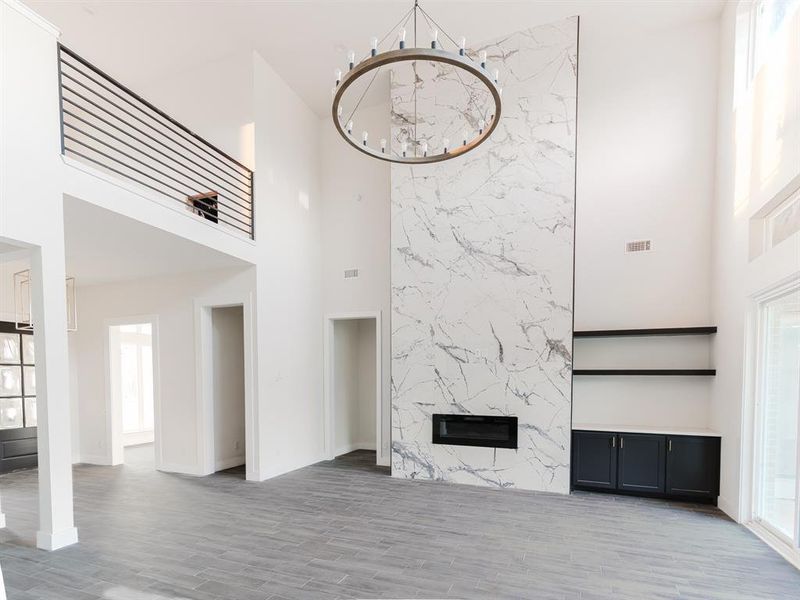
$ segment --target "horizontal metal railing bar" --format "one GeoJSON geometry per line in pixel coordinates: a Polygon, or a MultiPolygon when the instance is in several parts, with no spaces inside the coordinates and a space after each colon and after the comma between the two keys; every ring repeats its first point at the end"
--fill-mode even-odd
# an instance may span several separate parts
{"type": "MultiPolygon", "coordinates": [[[[142,123],[171,141],[183,149],[191,153],[195,156],[220,172],[220,176],[232,176],[237,184],[250,185],[251,171],[244,173],[237,170],[223,171],[215,162],[221,163],[223,167],[228,167],[215,157],[213,162],[184,145],[179,141],[167,135],[160,129],[132,114],[109,99],[102,95],[82,81],[71,75],[67,71],[62,71],[62,76],[76,83],[121,111],[142,123]]],[[[84,77],[113,94],[154,121],[159,126],[165,125],[160,121],[154,119],[151,114],[143,110],[128,99],[112,90],[68,62],[63,62],[64,65],[68,66],[84,77]]],[[[179,135],[179,140],[191,141],[179,135]]],[[[176,133],[170,128],[164,128],[169,132],[176,133]]]]}
{"type": "MultiPolygon", "coordinates": [[[[94,94],[118,110],[134,119],[146,127],[160,135],[164,135],[160,130],[106,98],[105,98],[81,82],[76,80],[65,73],[62,73],[63,76],[74,81],[90,92],[94,94]]],[[[200,165],[193,161],[191,162],[201,168],[207,169],[211,166],[219,172],[215,176],[222,177],[226,181],[244,193],[249,195],[249,190],[239,187],[241,182],[231,179],[223,171],[208,160],[193,153],[195,157],[206,162],[209,166],[200,165]]],[[[123,121],[120,117],[67,85],[62,83],[62,88],[103,110],[108,114],[115,116],[118,120],[123,121]]],[[[164,136],[184,150],[191,151],[183,146],[178,142],[166,136],[164,136]]],[[[129,123],[125,122],[125,124],[135,129],[144,135],[148,135],[129,123]]],[[[166,147],[168,147],[163,142],[159,142],[166,147]]]]}
{"type": "MultiPolygon", "coordinates": [[[[65,120],[63,125],[122,154],[135,161],[148,167],[181,185],[187,185],[184,181],[147,164],[134,156],[132,156],[123,151],[116,148],[105,141],[65,120]]],[[[125,141],[118,138],[112,134],[105,131],[88,121],[74,114],[69,111],[65,110],[65,113],[94,129],[131,149],[144,155],[150,160],[155,162],[177,173],[182,174],[177,169],[152,156],[148,155],[141,149],[137,148],[125,141]]],[[[201,187],[195,188],[195,193],[203,193],[208,191],[214,187],[184,175],[180,175],[201,187]]],[[[251,217],[248,213],[239,211],[234,209],[235,212],[246,218],[251,217]]],[[[240,205],[234,201],[230,203],[240,208],[250,209],[240,205]]],[[[214,190],[222,197],[227,197],[214,190]]]]}
{"type": "MultiPolygon", "coordinates": [[[[103,162],[85,155],[71,147],[66,146],[65,150],[70,153],[81,157],[137,183],[150,189],[170,199],[178,201],[190,211],[199,211],[221,223],[236,229],[245,233],[250,233],[249,226],[243,227],[236,223],[228,221],[199,206],[190,205],[186,202],[186,198],[177,197],[169,195],[165,191],[140,180],[103,162]]],[[[115,161],[112,157],[108,157],[102,152],[77,140],[71,140],[85,147],[91,151],[106,157],[110,160],[126,168],[141,174],[163,185],[165,185],[154,178],[134,168],[119,161],[115,161]]],[[[66,135],[64,139],[69,139],[66,135]]]]}
{"type": "MultiPolygon", "coordinates": [[[[185,201],[180,198],[172,196],[153,186],[137,179],[128,174],[118,170],[84,154],[72,148],[64,148],[69,152],[84,159],[94,163],[127,179],[131,180],[160,194],[166,197],[180,202],[189,209],[194,210],[198,210],[211,217],[216,218],[213,214],[198,207],[189,206],[185,201]]],[[[225,224],[252,237],[252,228],[248,230],[226,222],[222,222],[225,224]]]]}
{"type": "MultiPolygon", "coordinates": [[[[89,145],[84,142],[65,133],[64,138],[77,144],[108,159],[109,160],[152,180],[165,187],[182,195],[178,197],[174,197],[164,193],[164,191],[142,182],[99,161],[90,158],[78,152],[73,149],[67,148],[67,151],[72,152],[99,165],[123,176],[131,179],[151,189],[168,197],[179,201],[186,206],[190,207],[194,210],[199,210],[223,223],[249,234],[249,230],[241,227],[232,222],[222,219],[217,215],[196,206],[187,204],[186,199],[191,194],[185,194],[185,192],[167,183],[163,182],[149,174],[123,162],[116,158],[89,145]]],[[[242,221],[231,216],[227,215],[235,221],[249,228],[250,224],[242,221]]]]}
{"type": "Polygon", "coordinates": [[[124,91],[149,108],[154,112],[191,136],[195,139],[225,158],[250,173],[250,169],[200,136],[193,132],[176,120],[122,84],[63,45],[59,44],[59,51],[63,52],[80,63],[112,83],[119,88],[124,91]]]}
{"type": "MultiPolygon", "coordinates": [[[[221,188],[232,195],[232,202],[243,208],[248,209],[252,209],[252,199],[248,197],[243,197],[214,179],[183,164],[177,159],[152,146],[148,143],[137,138],[128,131],[118,126],[84,107],[65,96],[63,100],[79,109],[112,128],[116,130],[164,157],[174,162],[179,166],[197,175],[210,183],[211,187],[221,188]],[[245,204],[238,203],[233,198],[243,201],[245,204]]],[[[64,109],[63,112],[99,130],[100,128],[88,121],[68,110],[64,109]]],[[[150,139],[154,139],[147,134],[138,130],[135,126],[125,124],[150,139]]],[[[105,112],[121,121],[121,119],[108,111],[105,112]]],[[[113,134],[106,132],[102,132],[117,140],[113,134]]],[[[122,139],[117,141],[125,143],[122,139]]],[[[165,146],[173,152],[176,151],[165,146]]],[[[175,170],[174,167],[168,167],[175,170]]],[[[100,107],[102,111],[104,107],[100,107]]],[[[187,175],[187,179],[191,179],[187,175]]]]}

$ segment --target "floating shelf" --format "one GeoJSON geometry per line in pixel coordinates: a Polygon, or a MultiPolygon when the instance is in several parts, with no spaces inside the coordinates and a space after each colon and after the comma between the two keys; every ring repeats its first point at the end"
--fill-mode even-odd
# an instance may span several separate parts
{"type": "Polygon", "coordinates": [[[573,369],[573,375],[579,376],[583,375],[598,376],[716,376],[716,369],[573,369]]]}
{"type": "Polygon", "coordinates": [[[586,330],[573,332],[573,337],[577,338],[596,337],[616,337],[639,336],[675,336],[698,335],[710,335],[717,332],[717,326],[707,326],[705,327],[688,327],[666,328],[634,329],[608,330],[586,330]]]}

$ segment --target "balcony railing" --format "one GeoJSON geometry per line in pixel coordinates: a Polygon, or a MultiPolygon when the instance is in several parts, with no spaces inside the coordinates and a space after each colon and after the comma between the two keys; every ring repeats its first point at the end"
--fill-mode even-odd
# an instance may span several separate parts
{"type": "Polygon", "coordinates": [[[195,216],[254,239],[253,172],[248,168],[188,129],[177,121],[64,46],[58,45],[62,154],[88,163],[101,170],[129,180],[160,195],[180,203],[195,216]]]}

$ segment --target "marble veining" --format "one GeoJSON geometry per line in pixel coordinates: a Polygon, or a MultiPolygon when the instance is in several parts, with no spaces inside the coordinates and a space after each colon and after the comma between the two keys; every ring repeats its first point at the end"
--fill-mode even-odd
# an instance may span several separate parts
{"type": "MultiPolygon", "coordinates": [[[[423,166],[393,165],[391,174],[392,216],[392,475],[399,477],[441,480],[503,488],[510,487],[568,493],[571,398],[577,60],[578,18],[514,33],[474,50],[487,50],[489,69],[498,68],[503,88],[503,113],[497,130],[481,147],[457,159],[423,166]],[[515,450],[431,444],[431,413],[515,415],[519,420],[519,448],[515,450]]],[[[397,151],[403,141],[426,140],[431,153],[440,151],[443,137],[460,144],[465,129],[473,133],[490,115],[491,105],[480,83],[431,63],[399,64],[392,72],[392,150],[397,151]]]]}

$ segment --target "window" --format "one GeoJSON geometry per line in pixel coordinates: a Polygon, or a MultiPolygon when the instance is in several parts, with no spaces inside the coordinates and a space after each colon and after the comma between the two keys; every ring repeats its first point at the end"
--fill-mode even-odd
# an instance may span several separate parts
{"type": "Polygon", "coordinates": [[[762,65],[767,62],[776,39],[800,5],[800,0],[758,0],[754,5],[752,19],[752,39],[751,78],[755,77],[762,65]]]}
{"type": "Polygon", "coordinates": [[[135,433],[153,431],[154,426],[153,407],[153,373],[152,350],[152,333],[150,324],[119,325],[119,356],[120,360],[119,383],[121,389],[123,433],[135,433]]]}
{"type": "Polygon", "coordinates": [[[788,238],[792,235],[800,230],[800,189],[794,195],[784,202],[768,215],[766,220],[767,226],[767,249],[771,248],[788,238]]]}
{"type": "Polygon", "coordinates": [[[36,426],[36,385],[35,376],[33,338],[32,334],[23,334],[13,330],[0,332],[0,429],[10,429],[36,426]]]}
{"type": "Polygon", "coordinates": [[[798,543],[798,466],[798,423],[800,419],[800,285],[787,292],[766,301],[760,306],[760,348],[761,360],[758,377],[759,389],[756,400],[755,517],[761,524],[796,547],[798,543]]]}

